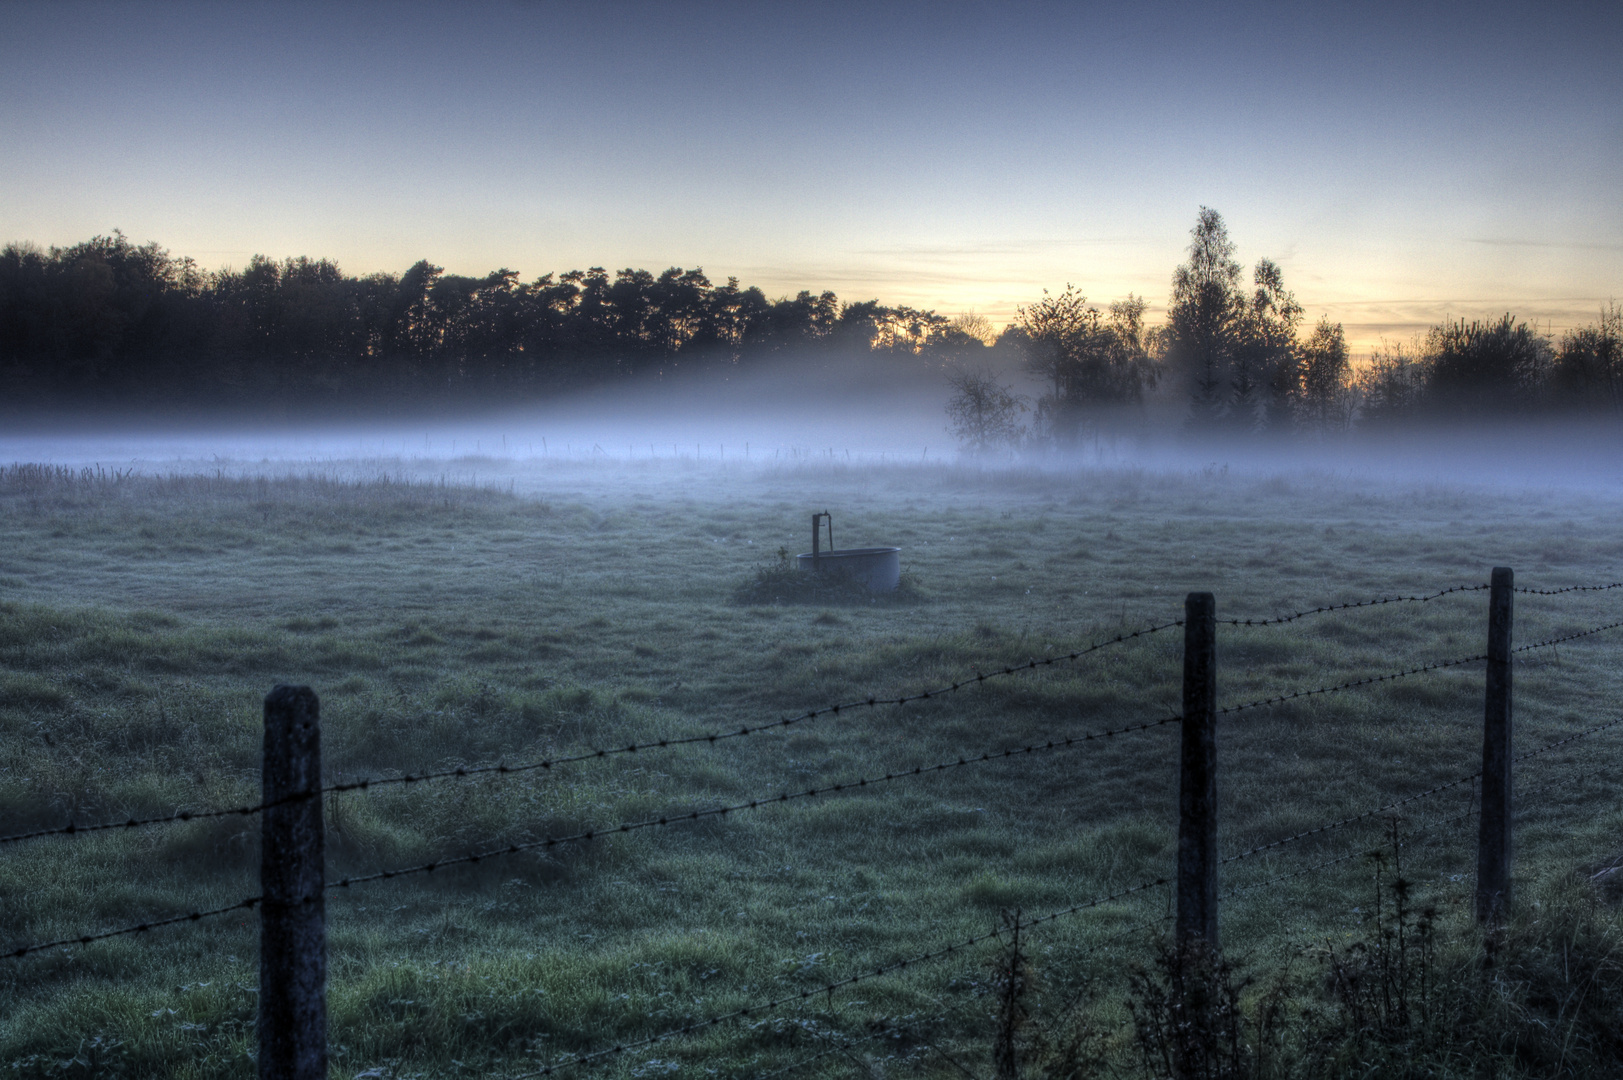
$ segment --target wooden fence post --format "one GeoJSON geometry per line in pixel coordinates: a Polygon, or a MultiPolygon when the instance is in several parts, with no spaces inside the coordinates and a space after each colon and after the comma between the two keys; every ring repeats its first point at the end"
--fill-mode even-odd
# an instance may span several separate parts
{"type": "Polygon", "coordinates": [[[264,699],[263,801],[267,804],[282,803],[262,812],[261,941],[258,1029],[260,1080],[325,1080],[327,1073],[326,1024],[324,990],[326,967],[324,920],[324,829],[321,795],[319,701],[310,687],[277,685],[264,699]]]}
{"type": "Polygon", "coordinates": [[[1510,650],[1513,609],[1513,573],[1511,568],[1493,568],[1490,589],[1479,843],[1476,900],[1476,916],[1479,922],[1497,924],[1507,912],[1510,896],[1511,823],[1512,804],[1512,675],[1510,650]]]}
{"type": "Polygon", "coordinates": [[[1193,936],[1213,948],[1218,947],[1216,778],[1215,721],[1215,598],[1210,592],[1188,593],[1185,606],[1185,639],[1182,718],[1176,936],[1180,946],[1193,936]]]}

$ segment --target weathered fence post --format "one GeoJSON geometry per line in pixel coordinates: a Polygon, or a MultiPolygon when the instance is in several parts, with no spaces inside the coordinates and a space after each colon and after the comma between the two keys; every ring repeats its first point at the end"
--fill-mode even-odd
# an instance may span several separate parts
{"type": "Polygon", "coordinates": [[[1186,599],[1181,756],[1176,935],[1180,946],[1193,936],[1215,949],[1218,944],[1215,707],[1215,600],[1212,593],[1189,593],[1186,599]]]}
{"type": "Polygon", "coordinates": [[[325,1080],[327,1073],[325,998],[324,855],[318,698],[309,687],[277,685],[264,700],[263,802],[274,805],[262,813],[261,932],[258,1071],[261,1080],[325,1080]]]}
{"type": "Polygon", "coordinates": [[[1512,806],[1512,678],[1510,649],[1513,609],[1513,570],[1497,566],[1492,572],[1490,590],[1479,843],[1476,900],[1476,916],[1479,922],[1498,923],[1507,912],[1510,895],[1511,818],[1512,806]]]}

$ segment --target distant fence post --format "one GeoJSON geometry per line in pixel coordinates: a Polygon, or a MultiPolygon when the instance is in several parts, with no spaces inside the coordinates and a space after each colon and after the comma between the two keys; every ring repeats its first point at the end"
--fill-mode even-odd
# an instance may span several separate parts
{"type": "Polygon", "coordinates": [[[1513,609],[1513,569],[1499,566],[1492,570],[1490,590],[1479,843],[1475,918],[1484,923],[1498,923],[1507,912],[1510,896],[1511,819],[1512,805],[1512,675],[1510,650],[1513,609]]]}
{"type": "Polygon", "coordinates": [[[1185,606],[1185,637],[1181,755],[1176,934],[1180,945],[1195,936],[1214,948],[1218,946],[1215,706],[1215,598],[1210,592],[1188,593],[1185,606]]]}
{"type": "Polygon", "coordinates": [[[324,923],[324,825],[322,816],[319,699],[309,687],[277,685],[264,699],[263,801],[267,804],[282,803],[262,813],[261,940],[258,1030],[260,1080],[325,1080],[327,1073],[326,1024],[324,990],[326,967],[324,923]]]}

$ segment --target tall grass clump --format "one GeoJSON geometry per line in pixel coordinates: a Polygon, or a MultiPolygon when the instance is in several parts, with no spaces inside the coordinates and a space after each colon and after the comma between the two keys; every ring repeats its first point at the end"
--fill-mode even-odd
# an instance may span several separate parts
{"type": "Polygon", "coordinates": [[[1375,863],[1372,893],[1360,930],[1340,942],[1329,938],[1269,961],[1251,964],[1198,943],[1157,943],[1152,961],[1130,971],[1126,996],[1135,1071],[1148,1080],[1259,1080],[1263,1078],[1539,1078],[1623,1076],[1623,925],[1592,889],[1574,880],[1545,887],[1504,927],[1481,929],[1470,919],[1463,903],[1446,912],[1439,898],[1422,898],[1395,860],[1379,857],[1375,863]]]}

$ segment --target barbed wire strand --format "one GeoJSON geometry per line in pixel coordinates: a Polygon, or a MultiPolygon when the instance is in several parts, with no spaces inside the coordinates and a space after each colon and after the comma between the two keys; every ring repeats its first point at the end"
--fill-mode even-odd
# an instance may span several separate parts
{"type": "Polygon", "coordinates": [[[949,1054],[938,1045],[921,1040],[918,1044],[930,1050],[954,1067],[960,1072],[971,1080],[980,1080],[979,1076],[967,1068],[953,1056],[949,1054]]]}
{"type": "Polygon", "coordinates": [[[1221,708],[1217,710],[1217,715],[1222,716],[1256,708],[1270,706],[1298,699],[1348,690],[1363,686],[1386,682],[1487,659],[1486,653],[1431,663],[1391,673],[1368,677],[1304,691],[1294,691],[1290,693],[1221,708]]]}
{"type": "Polygon", "coordinates": [[[1479,770],[1470,775],[1452,780],[1372,809],[1290,835],[1266,844],[1259,845],[1219,860],[1219,865],[1225,865],[1251,858],[1308,837],[1325,833],[1377,816],[1413,802],[1421,800],[1476,780],[1482,774],[1479,770]]]}
{"type": "MultiPolygon", "coordinates": [[[[1360,849],[1256,882],[1229,888],[1218,894],[1219,899],[1229,899],[1364,856],[1374,855],[1391,845],[1384,843],[1374,847],[1360,849]]],[[[1400,843],[1406,843],[1415,837],[1432,829],[1451,824],[1476,816],[1480,813],[1480,807],[1475,804],[1475,790],[1473,786],[1472,807],[1462,813],[1423,822],[1411,829],[1401,838],[1400,843]]],[[[1613,766],[1604,766],[1559,780],[1540,785],[1523,793],[1522,798],[1526,798],[1575,783],[1588,778],[1613,771],[1613,766]]],[[[1109,936],[1104,940],[1109,941],[1176,919],[1175,913],[1169,913],[1155,919],[1142,922],[1109,936]]],[[[1526,808],[1518,804],[1518,811],[1526,808]]]]}
{"type": "MultiPolygon", "coordinates": [[[[1170,921],[1176,918],[1175,912],[1170,911],[1158,917],[1120,928],[1083,947],[1082,952],[1091,953],[1099,951],[1102,947],[1131,936],[1146,928],[1170,921]]],[[[1064,1002],[1056,1014],[1056,1018],[1064,1015],[1081,1000],[1082,995],[1088,990],[1086,982],[1064,1002]]],[[[1051,1034],[1052,1028],[1050,1023],[1038,1018],[1033,1018],[1045,1035],[1051,1034]]],[[[1169,882],[1169,891],[1166,903],[1171,908],[1175,886],[1169,882]]]]}
{"type": "MultiPolygon", "coordinates": [[[[1001,938],[1003,926],[988,932],[918,955],[787,997],[712,1017],[651,1037],[558,1062],[539,1070],[511,1078],[542,1076],[573,1065],[586,1064],[639,1047],[653,1044],[760,1011],[772,1009],[788,1001],[802,1001],[918,964],[938,959],[988,940],[1001,938]]],[[[200,910],[144,922],[113,930],[74,936],[21,947],[0,955],[0,959],[17,958],[34,953],[72,945],[84,945],[122,935],[143,933],[166,926],[198,921],[238,911],[249,910],[264,902],[264,896],[255,896],[224,907],[200,910]]],[[[1168,884],[1168,878],[1157,878],[1020,923],[1021,928],[1034,927],[1138,893],[1168,884]]],[[[1363,849],[1255,883],[1230,889],[1219,895],[1226,898],[1274,884],[1384,849],[1386,844],[1363,849]]],[[[433,870],[457,862],[474,862],[488,855],[481,854],[362,877],[344,879],[326,885],[327,889],[346,888],[354,884],[433,870]]],[[[1552,742],[1538,749],[1516,757],[1512,761],[1524,761],[1623,723],[1621,717],[1552,742]]],[[[1379,811],[1372,811],[1262,847],[1222,861],[1228,863],[1278,847],[1293,840],[1371,816],[1379,811]]],[[[1038,749],[1034,746],[933,767],[886,775],[888,779],[898,779],[950,767],[1038,749]]],[[[1570,784],[1608,770],[1603,767],[1534,788],[1524,793],[1523,798],[1570,784]]],[[[1462,814],[1429,822],[1410,831],[1410,837],[1437,826],[1461,820],[1480,812],[1474,808],[1462,814]]],[[[1458,785],[1461,781],[1455,781],[1389,804],[1380,809],[1390,809],[1458,785]]],[[[734,807],[767,805],[788,800],[789,795],[734,807]]],[[[500,855],[524,849],[511,845],[489,854],[500,855]]],[[[597,831],[596,835],[606,835],[629,830],[626,825],[615,829],[597,831]]],[[[662,823],[693,819],[694,815],[671,819],[663,819],[662,823]]],[[[1059,748],[1064,742],[1043,745],[1042,749],[1059,748]]],[[[828,791],[854,786],[845,784],[821,790],[828,791]]],[[[593,833],[580,834],[581,838],[590,839],[593,833]]],[[[1170,721],[1160,721],[1143,726],[1154,726],[1170,721]]],[[[549,842],[543,841],[526,847],[536,847],[549,842]]],[[[1476,779],[1475,774],[1462,780],[1476,779]]],[[[552,840],[557,844],[567,840],[552,840]]]]}
{"type": "Polygon", "coordinates": [[[1523,587],[1515,587],[1513,591],[1517,593],[1549,596],[1581,591],[1605,591],[1623,587],[1623,582],[1615,582],[1602,585],[1580,585],[1554,589],[1539,589],[1523,587]]]}
{"type": "Polygon", "coordinates": [[[1218,619],[1217,624],[1241,627],[1259,627],[1289,623],[1311,615],[1397,603],[1419,602],[1423,603],[1455,593],[1483,591],[1489,589],[1489,585],[1479,584],[1446,588],[1428,595],[1402,595],[1329,605],[1325,605],[1299,611],[1288,615],[1257,619],[1218,619]]]}
{"type": "MultiPolygon", "coordinates": [[[[837,1043],[829,1049],[809,1056],[773,1071],[756,1075],[753,1080],[767,1080],[793,1072],[818,1060],[837,1054],[848,1054],[851,1049],[874,1040],[894,1035],[899,1036],[906,1032],[921,1028],[938,1018],[925,1018],[902,1024],[895,1024],[859,1037],[852,1037],[837,1043]]],[[[938,1054],[966,1075],[973,1076],[964,1066],[936,1046],[921,1039],[918,1044],[938,1054]]],[[[834,1037],[809,1028],[805,1028],[815,1037],[827,1042],[832,1041],[834,1037]]]]}
{"type": "Polygon", "coordinates": [[[1614,719],[1551,742],[1535,750],[1529,751],[1512,757],[1513,764],[1529,760],[1563,746],[1617,726],[1623,723],[1623,715],[1614,719]]]}
{"type": "MultiPolygon", "coordinates": [[[[1390,845],[1384,843],[1375,847],[1361,849],[1256,882],[1230,888],[1218,894],[1218,899],[1230,899],[1244,893],[1273,885],[1363,856],[1372,855],[1384,850],[1390,845]]],[[[1455,823],[1480,814],[1480,807],[1475,805],[1476,789],[1472,786],[1472,807],[1463,813],[1423,822],[1411,829],[1400,841],[1404,843],[1428,830],[1455,823]]],[[[1612,766],[1604,766],[1532,788],[1522,794],[1523,799],[1611,771],[1612,766]]],[[[1144,921],[1107,936],[1104,941],[1108,942],[1176,919],[1175,913],[1169,913],[1154,919],[1144,921]]],[[[1555,743],[1523,757],[1535,756],[1561,743],[1555,743]]],[[[1612,724],[1607,724],[1584,733],[1589,735],[1612,724]]],[[[1477,779],[1479,772],[1466,779],[1477,779]]],[[[1525,808],[1519,803],[1518,810],[1525,808]]]]}
{"type": "Polygon", "coordinates": [[[179,811],[166,815],[82,825],[71,822],[64,826],[0,837],[0,845],[57,835],[67,836],[235,816],[250,816],[294,802],[302,802],[314,797],[314,793],[303,793],[261,804],[200,811],[179,811]]]}
{"type": "MultiPolygon", "coordinates": [[[[1388,842],[1373,847],[1360,849],[1346,854],[1321,861],[1300,869],[1277,875],[1261,881],[1231,888],[1219,894],[1219,899],[1228,899],[1247,892],[1273,885],[1367,855],[1372,855],[1391,847],[1388,842]]],[[[1405,841],[1425,831],[1472,817],[1480,813],[1480,808],[1475,807],[1460,814],[1428,821],[1413,829],[1404,837],[1405,841]]]]}
{"type": "Polygon", "coordinates": [[[1612,765],[1598,767],[1558,780],[1548,782],[1523,792],[1513,808],[1513,812],[1519,813],[1534,809],[1525,802],[1533,796],[1571,785],[1595,776],[1615,772],[1616,767],[1612,765]]]}
{"type": "Polygon", "coordinates": [[[298,793],[261,804],[201,811],[183,811],[167,815],[90,825],[75,824],[0,837],[0,845],[55,835],[69,835],[232,816],[247,816],[320,796],[447,779],[463,779],[488,775],[513,775],[648,750],[690,745],[709,745],[856,709],[903,705],[960,691],[992,679],[1024,673],[1038,668],[1077,660],[1091,653],[1184,624],[1181,619],[1115,635],[1075,651],[976,674],[939,687],[893,698],[870,697],[809,710],[791,717],[736,729],[682,737],[665,737],[615,748],[598,748],[583,753],[517,764],[500,763],[482,766],[462,766],[436,771],[409,772],[397,777],[377,777],[325,785],[317,791],[298,793]]]}
{"type": "Polygon", "coordinates": [[[1514,654],[1551,646],[1579,638],[1584,637],[1623,626],[1623,620],[1583,631],[1547,639],[1512,649],[1510,653],[1514,654]]]}
{"type": "MultiPolygon", "coordinates": [[[[1383,844],[1376,847],[1362,849],[1321,861],[1299,869],[1274,876],[1262,881],[1230,888],[1218,893],[1218,900],[1230,899],[1241,894],[1278,883],[1383,850],[1389,845],[1383,844]]],[[[1108,936],[1105,941],[1110,941],[1176,920],[1176,913],[1170,912],[1156,918],[1140,922],[1108,936]]],[[[1427,830],[1476,815],[1480,811],[1474,805],[1471,810],[1461,814],[1424,823],[1411,830],[1405,840],[1427,830]]]]}
{"type": "Polygon", "coordinates": [[[194,922],[242,910],[250,910],[264,901],[263,895],[247,898],[237,903],[213,909],[198,910],[178,915],[156,919],[112,930],[85,934],[23,946],[0,954],[0,959],[18,958],[34,953],[72,945],[86,945],[94,942],[125,935],[144,933],[161,927],[189,922],[194,922]]]}
{"type": "MultiPolygon", "coordinates": [[[[1289,623],[1311,615],[1400,603],[1422,603],[1459,593],[1487,591],[1491,589],[1490,583],[1448,587],[1425,595],[1400,595],[1318,606],[1271,618],[1223,619],[1217,620],[1218,624],[1242,627],[1259,627],[1289,623]]],[[[1623,587],[1623,581],[1604,584],[1579,585],[1553,589],[1517,587],[1512,590],[1517,593],[1550,596],[1583,591],[1606,591],[1623,587]]]]}
{"type": "MultiPolygon", "coordinates": [[[[916,1044],[932,1052],[970,1080],[981,1080],[981,1078],[961,1063],[958,1059],[936,1044],[920,1038],[916,1044]]],[[[863,1064],[852,1055],[846,1054],[857,1064],[863,1064]]],[[[813,1034],[820,1038],[827,1038],[820,1033],[814,1031],[813,1034]]]]}
{"type": "Polygon", "coordinates": [[[687,745],[710,744],[789,726],[850,710],[904,705],[965,690],[991,679],[1016,675],[1044,667],[1071,662],[1097,651],[1183,625],[1183,620],[1178,619],[1118,634],[1073,651],[983,672],[911,694],[882,698],[874,695],[809,710],[790,717],[737,729],[682,737],[667,737],[617,748],[600,748],[582,754],[513,766],[499,764],[490,766],[457,768],[430,773],[408,774],[401,777],[364,780],[322,788],[323,793],[360,790],[385,784],[411,783],[434,779],[527,771],[653,749],[687,745]]]}

